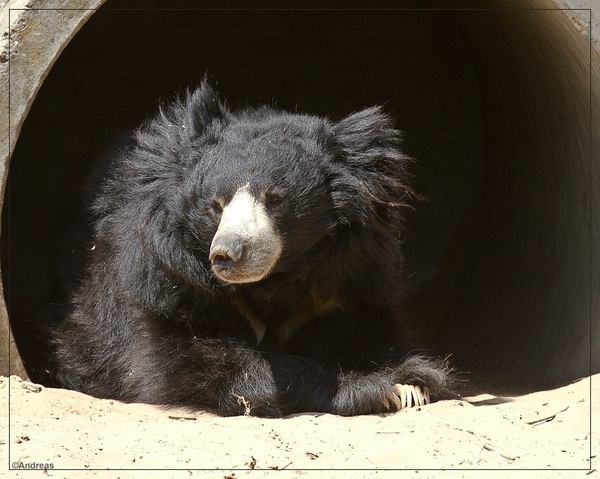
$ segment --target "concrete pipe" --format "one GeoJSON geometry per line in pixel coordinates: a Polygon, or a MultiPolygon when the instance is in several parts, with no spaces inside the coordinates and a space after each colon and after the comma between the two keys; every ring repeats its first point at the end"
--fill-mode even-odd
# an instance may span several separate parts
{"type": "MultiPolygon", "coordinates": [[[[600,68],[597,26],[591,22],[592,1],[487,1],[476,11],[471,2],[434,0],[426,6],[414,1],[369,3],[369,10],[356,10],[363,4],[349,0],[346,10],[327,9],[331,2],[313,2],[315,10],[280,9],[280,2],[256,2],[257,9],[220,10],[218,1],[191,2],[183,0],[138,2],[134,0],[13,1],[2,10],[3,45],[0,61],[5,112],[10,85],[10,113],[2,121],[3,186],[2,277],[13,333],[28,374],[36,381],[47,380],[43,335],[35,334],[41,313],[56,299],[53,261],[80,186],[94,161],[115,135],[134,126],[155,109],[158,101],[198,82],[206,71],[231,106],[276,102],[278,107],[338,117],[368,105],[383,104],[405,132],[407,153],[416,158],[414,184],[423,197],[409,219],[410,236],[406,239],[407,313],[431,348],[440,354],[452,354],[455,367],[464,373],[466,390],[512,394],[558,386],[600,370],[598,327],[600,317],[599,224],[600,188],[599,117],[600,68]]],[[[2,310],[2,372],[26,373],[8,362],[9,320],[2,310]]]]}

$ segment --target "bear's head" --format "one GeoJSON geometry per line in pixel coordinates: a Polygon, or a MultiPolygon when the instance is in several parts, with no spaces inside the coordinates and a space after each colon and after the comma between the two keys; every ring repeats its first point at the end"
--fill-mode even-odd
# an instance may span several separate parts
{"type": "Polygon", "coordinates": [[[129,158],[113,176],[113,182],[119,183],[117,176],[127,177],[128,183],[120,197],[135,208],[130,208],[142,244],[138,260],[149,282],[168,283],[176,286],[181,283],[210,290],[209,284],[251,284],[285,275],[300,278],[328,262],[334,261],[341,274],[349,274],[361,268],[395,264],[401,256],[399,249],[403,211],[411,194],[407,179],[406,167],[409,160],[400,150],[400,134],[379,107],[368,108],[335,122],[324,118],[281,111],[268,107],[231,112],[205,80],[199,88],[160,110],[159,114],[136,132],[136,145],[124,155],[129,158]]]}
{"type": "Polygon", "coordinates": [[[316,245],[333,232],[339,220],[332,193],[332,176],[329,166],[332,161],[331,147],[328,143],[327,124],[321,119],[304,115],[293,115],[262,108],[231,117],[219,133],[217,141],[205,146],[202,161],[197,164],[197,172],[190,187],[196,189],[197,202],[194,208],[199,208],[210,223],[202,222],[200,234],[210,232],[210,247],[208,254],[212,270],[219,279],[228,283],[254,283],[275,272],[294,273],[310,260],[309,256],[316,245]]]}

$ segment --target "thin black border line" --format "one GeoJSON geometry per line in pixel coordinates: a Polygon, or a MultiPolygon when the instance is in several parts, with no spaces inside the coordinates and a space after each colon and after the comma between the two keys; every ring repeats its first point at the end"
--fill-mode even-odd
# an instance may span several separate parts
{"type": "Polygon", "coordinates": [[[528,8],[524,7],[504,8],[107,8],[101,6],[97,8],[10,8],[9,11],[97,11],[126,12],[149,11],[204,11],[208,12],[223,11],[237,11],[250,12],[273,11],[288,11],[293,12],[302,11],[309,12],[313,11],[322,12],[326,11],[333,12],[341,11],[358,12],[367,11],[380,12],[403,12],[407,11],[428,12],[468,12],[473,11],[492,12],[507,11],[505,12],[522,11],[591,11],[591,9],[583,8],[528,8]]]}
{"type": "MultiPolygon", "coordinates": [[[[7,439],[8,445],[7,449],[8,451],[7,460],[10,471],[11,441],[11,384],[12,380],[11,368],[12,364],[11,351],[11,343],[12,327],[10,322],[9,305],[11,279],[11,245],[10,224],[11,224],[9,176],[12,157],[11,142],[12,135],[11,114],[11,63],[12,41],[12,22],[11,18],[12,10],[9,6],[8,15],[8,50],[7,54],[8,72],[7,78],[8,82],[8,93],[7,97],[8,101],[7,109],[8,121],[7,141],[8,155],[6,169],[4,173],[6,181],[4,188],[4,193],[5,197],[2,200],[2,213],[7,205],[8,207],[7,213],[9,234],[7,244],[8,251],[7,260],[7,275],[4,276],[7,280],[7,284],[3,284],[3,298],[8,324],[7,345],[8,355],[8,402],[7,426],[8,435],[7,439]],[[7,290],[9,295],[5,296],[7,290]]],[[[3,228],[0,234],[7,234],[3,228]]],[[[7,0],[9,5],[12,0],[7,0]]]]}
{"type": "MultiPolygon", "coordinates": [[[[10,232],[10,203],[9,174],[12,157],[11,144],[11,54],[12,50],[11,19],[11,11],[91,11],[98,12],[99,10],[116,12],[121,11],[280,11],[374,11],[449,11],[453,12],[476,11],[496,12],[501,11],[587,11],[589,15],[589,107],[589,123],[590,211],[589,231],[590,239],[589,259],[590,263],[589,279],[590,287],[589,298],[590,312],[589,316],[590,338],[589,410],[590,414],[589,427],[589,468],[551,468],[521,468],[517,469],[501,468],[417,468],[423,471],[516,471],[592,471],[593,452],[592,447],[592,405],[593,337],[592,333],[593,279],[594,267],[593,262],[593,186],[593,139],[592,135],[593,117],[592,86],[593,18],[592,9],[579,8],[575,9],[563,8],[497,8],[493,9],[479,8],[435,8],[430,9],[422,8],[376,8],[370,9],[352,8],[330,8],[326,9],[310,8],[268,8],[264,9],[240,8],[223,9],[215,8],[208,9],[196,8],[177,9],[159,8],[130,8],[126,9],[104,8],[102,6],[95,8],[8,8],[8,123],[8,167],[6,172],[5,197],[2,204],[4,208],[7,197],[9,205],[7,215],[10,232]]],[[[51,469],[55,471],[162,471],[166,470],[177,471],[195,470],[200,471],[247,471],[250,469],[227,469],[203,468],[199,469],[187,468],[176,469],[170,468],[99,468],[69,468],[67,469],[51,469]]],[[[289,469],[285,467],[277,470],[296,471],[412,471],[416,468],[390,469],[371,468],[295,469],[289,469]]],[[[9,373],[8,382],[8,450],[9,471],[23,471],[28,469],[11,468],[11,378],[9,373]]],[[[3,287],[10,297],[10,234],[8,240],[8,284],[3,287]]],[[[11,362],[10,333],[8,339],[8,351],[9,369],[11,362]]],[[[256,471],[273,471],[273,468],[257,468],[256,471]]],[[[68,46],[73,37],[64,45],[63,50],[68,46]]]]}
{"type": "Polygon", "coordinates": [[[589,126],[589,166],[590,170],[589,199],[590,202],[589,219],[589,256],[590,265],[589,276],[589,309],[589,338],[590,342],[589,347],[590,358],[589,391],[589,403],[590,407],[589,426],[589,467],[591,472],[594,458],[593,451],[593,415],[592,411],[593,389],[593,374],[594,369],[593,356],[593,323],[592,319],[594,303],[593,283],[594,275],[594,244],[593,240],[595,211],[593,199],[594,185],[593,179],[596,168],[594,167],[593,154],[594,149],[593,130],[593,70],[592,66],[593,58],[593,13],[591,8],[588,9],[589,49],[589,126]]]}

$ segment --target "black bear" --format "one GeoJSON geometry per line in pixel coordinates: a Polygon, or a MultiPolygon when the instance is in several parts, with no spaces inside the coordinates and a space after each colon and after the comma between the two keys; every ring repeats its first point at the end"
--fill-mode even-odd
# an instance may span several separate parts
{"type": "Polygon", "coordinates": [[[415,353],[400,315],[403,217],[411,197],[407,179],[408,157],[400,151],[401,136],[379,107],[369,108],[336,121],[264,107],[231,112],[205,80],[200,87],[169,104],[132,134],[130,141],[113,155],[89,211],[92,228],[84,266],[64,319],[54,332],[59,381],[63,386],[104,398],[209,409],[224,415],[279,416],[308,411],[352,415],[389,412],[452,396],[452,374],[446,361],[415,353]]]}

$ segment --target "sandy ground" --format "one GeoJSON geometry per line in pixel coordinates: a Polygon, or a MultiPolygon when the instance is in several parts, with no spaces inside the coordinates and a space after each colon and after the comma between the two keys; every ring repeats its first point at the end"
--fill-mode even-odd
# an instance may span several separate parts
{"type": "Polygon", "coordinates": [[[146,404],[124,404],[117,401],[96,399],[73,391],[47,388],[23,381],[17,377],[0,378],[0,407],[10,415],[0,426],[0,476],[73,478],[86,477],[199,477],[236,479],[245,477],[314,478],[344,478],[429,477],[474,478],[479,477],[600,478],[597,454],[600,441],[590,430],[598,431],[600,424],[600,374],[559,389],[513,398],[478,397],[463,401],[446,401],[385,416],[338,417],[326,414],[303,414],[281,419],[266,419],[247,417],[223,418],[201,412],[167,411],[146,404]],[[35,462],[39,471],[17,470],[18,466],[32,468],[35,462]],[[520,470],[518,475],[506,469],[520,470]]]}

